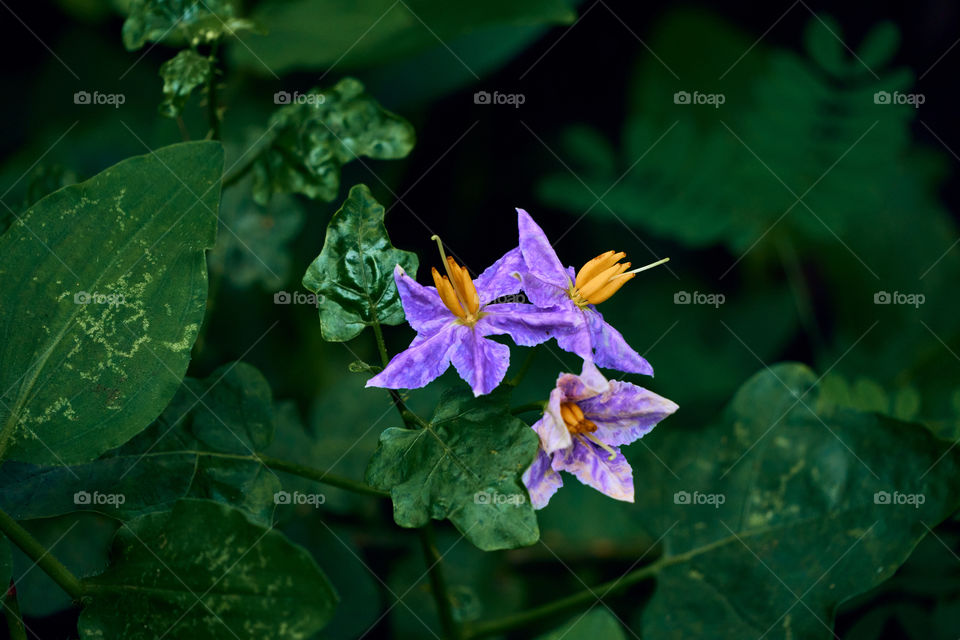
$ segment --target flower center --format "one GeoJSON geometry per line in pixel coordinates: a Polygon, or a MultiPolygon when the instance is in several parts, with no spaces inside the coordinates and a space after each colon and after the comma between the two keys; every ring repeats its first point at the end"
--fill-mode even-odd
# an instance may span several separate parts
{"type": "Polygon", "coordinates": [[[575,280],[568,289],[567,294],[578,307],[583,308],[591,304],[596,305],[608,299],[622,287],[626,282],[633,278],[635,274],[667,262],[669,257],[639,268],[628,271],[631,266],[630,262],[620,262],[625,256],[625,252],[615,252],[610,250],[588,261],[578,272],[575,280]]]}
{"type": "Polygon", "coordinates": [[[435,235],[430,238],[437,242],[447,275],[442,276],[436,268],[432,267],[432,274],[435,285],[443,303],[462,323],[472,327],[482,315],[479,311],[480,303],[478,292],[466,268],[461,266],[451,257],[446,256],[440,238],[435,235]]]}
{"type": "Polygon", "coordinates": [[[611,447],[597,438],[594,433],[598,429],[597,425],[587,418],[581,408],[574,402],[561,402],[561,416],[569,433],[573,436],[579,436],[592,442],[608,453],[608,459],[613,460],[616,456],[616,451],[611,447]]]}
{"type": "Polygon", "coordinates": [[[597,430],[597,426],[593,422],[586,418],[581,408],[574,402],[563,402],[561,405],[561,415],[568,430],[572,435],[576,435],[584,433],[590,433],[597,430]]]}

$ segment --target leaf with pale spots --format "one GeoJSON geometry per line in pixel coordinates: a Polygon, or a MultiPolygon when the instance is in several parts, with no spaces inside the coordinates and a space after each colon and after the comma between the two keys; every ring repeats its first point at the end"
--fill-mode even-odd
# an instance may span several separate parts
{"type": "Polygon", "coordinates": [[[123,638],[130,640],[152,640],[169,629],[168,637],[201,640],[219,640],[223,638],[271,638],[296,640],[312,638],[330,620],[338,599],[329,581],[308,552],[288,540],[281,532],[250,522],[241,511],[205,500],[180,500],[171,511],[146,515],[121,528],[113,541],[110,566],[99,575],[84,580],[87,597],[79,622],[81,639],[123,638]]]}
{"type": "Polygon", "coordinates": [[[509,412],[509,391],[499,391],[475,399],[468,391],[450,390],[442,397],[428,428],[420,429],[390,428],[384,431],[366,472],[367,483],[391,493],[395,521],[402,527],[422,527],[432,519],[449,519],[467,539],[484,551],[533,545],[539,538],[537,520],[520,476],[531,463],[538,446],[538,438],[532,429],[509,412]]]}
{"type": "Polygon", "coordinates": [[[219,142],[194,142],[168,146],[146,155],[127,159],[85,182],[65,187],[44,198],[23,213],[0,239],[0,385],[0,458],[40,464],[69,464],[86,462],[137,434],[158,416],[180,385],[203,317],[207,298],[207,270],[204,251],[214,245],[223,159],[219,142]]]}
{"type": "Polygon", "coordinates": [[[267,140],[254,165],[253,199],[265,205],[274,193],[300,193],[308,197],[329,202],[335,200],[339,192],[341,167],[360,156],[376,159],[398,159],[407,156],[414,146],[415,136],[412,125],[403,118],[388,111],[366,92],[363,84],[354,78],[346,78],[326,90],[314,89],[304,94],[279,92],[275,98],[289,103],[276,110],[270,119],[268,130],[264,135],[267,140]]]}
{"type": "Polygon", "coordinates": [[[347,199],[329,222],[322,252],[311,264],[303,278],[303,286],[317,295],[321,330],[324,340],[340,342],[354,338],[367,326],[375,322],[382,324],[395,325],[402,323],[405,317],[393,275],[395,266],[400,265],[411,277],[415,277],[418,264],[417,254],[393,248],[384,225],[384,208],[375,200],[367,187],[361,184],[352,188],[347,199]]]}
{"type": "Polygon", "coordinates": [[[695,432],[659,428],[643,439],[649,449],[631,450],[640,522],[652,541],[660,539],[666,552],[660,561],[655,594],[642,615],[643,636],[652,640],[680,638],[832,638],[833,617],[839,604],[889,578],[906,559],[923,536],[960,506],[960,489],[954,480],[960,470],[960,453],[923,428],[874,413],[852,409],[808,369],[800,364],[781,364],[750,378],[734,397],[723,420],[695,432]]]}
{"type": "Polygon", "coordinates": [[[206,44],[217,40],[225,35],[232,35],[237,31],[255,29],[255,23],[239,16],[241,9],[238,0],[132,0],[128,7],[128,15],[122,27],[123,43],[128,50],[137,50],[149,42],[166,42],[170,44],[206,44]]]}
{"type": "Polygon", "coordinates": [[[191,94],[197,87],[207,83],[212,72],[212,66],[210,58],[204,57],[191,49],[181,51],[174,57],[161,65],[159,72],[163,82],[164,99],[159,108],[160,114],[173,119],[179,116],[191,94]]]}

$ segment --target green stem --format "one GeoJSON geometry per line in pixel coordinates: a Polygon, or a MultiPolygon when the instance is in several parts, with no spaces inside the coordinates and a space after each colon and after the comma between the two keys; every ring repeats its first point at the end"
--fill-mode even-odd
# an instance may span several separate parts
{"type": "Polygon", "coordinates": [[[238,169],[232,170],[222,178],[221,188],[225,189],[237,183],[251,171],[260,155],[258,152],[249,152],[249,159],[242,165],[238,169]]]}
{"type": "Polygon", "coordinates": [[[333,475],[325,471],[281,459],[268,456],[259,455],[255,458],[248,456],[252,459],[258,460],[267,467],[274,470],[286,472],[304,478],[353,492],[380,497],[389,497],[390,494],[360,482],[339,476],[333,475]]]}
{"type": "Polygon", "coordinates": [[[11,640],[27,640],[27,634],[20,610],[15,586],[12,580],[5,599],[6,618],[8,630],[11,640]]]}
{"type": "Polygon", "coordinates": [[[672,563],[682,556],[676,556],[669,559],[662,558],[654,563],[633,571],[620,578],[554,601],[536,608],[501,618],[467,626],[465,637],[471,639],[500,634],[515,629],[524,628],[544,620],[556,617],[573,610],[591,605],[610,594],[642,581],[652,578],[665,566],[672,563]]]}
{"type": "Polygon", "coordinates": [[[534,402],[525,403],[512,408],[511,407],[511,412],[513,415],[517,415],[532,411],[544,412],[546,403],[542,401],[536,401],[534,402]]]}
{"type": "Polygon", "coordinates": [[[801,265],[793,245],[789,238],[781,237],[776,243],[789,285],[793,292],[798,313],[804,329],[813,342],[817,352],[823,352],[824,341],[813,311],[812,297],[801,265]]]}
{"type": "Polygon", "coordinates": [[[209,80],[208,81],[208,116],[212,133],[212,139],[217,140],[221,140],[221,125],[218,110],[218,104],[216,87],[218,68],[218,63],[217,54],[219,43],[215,41],[211,48],[210,56],[211,63],[209,80]]]}
{"type": "Polygon", "coordinates": [[[431,588],[437,608],[444,636],[448,640],[461,640],[463,636],[459,626],[454,618],[445,576],[441,562],[442,558],[436,545],[434,529],[429,521],[425,526],[419,529],[420,539],[428,569],[431,584],[431,588]]]}
{"type": "MultiPolygon", "coordinates": [[[[390,361],[381,327],[377,317],[375,308],[371,308],[372,316],[372,324],[381,361],[384,368],[386,368],[390,361]]],[[[405,424],[409,425],[412,421],[422,425],[423,421],[409,410],[406,406],[403,400],[395,389],[387,389],[395,406],[399,412],[405,424]]]]}
{"type": "Polygon", "coordinates": [[[33,537],[30,533],[5,512],[0,509],[0,529],[6,537],[18,547],[60,586],[75,601],[79,601],[83,594],[83,588],[79,579],[54,557],[49,552],[47,548],[33,537]]]}

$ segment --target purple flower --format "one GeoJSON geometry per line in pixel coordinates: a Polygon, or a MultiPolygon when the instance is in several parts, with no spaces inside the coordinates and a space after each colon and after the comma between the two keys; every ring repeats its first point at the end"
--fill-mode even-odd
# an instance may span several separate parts
{"type": "Polygon", "coordinates": [[[560,347],[600,366],[628,372],[653,375],[653,370],[649,363],[627,344],[622,335],[605,321],[595,306],[609,298],[638,272],[666,261],[662,260],[642,268],[628,271],[632,264],[619,262],[626,254],[609,251],[589,261],[575,274],[573,268],[564,268],[543,231],[526,211],[517,208],[521,252],[526,268],[523,272],[523,290],[536,306],[565,312],[575,329],[571,331],[558,331],[555,336],[560,347]]]}
{"type": "Polygon", "coordinates": [[[518,302],[500,301],[519,292],[521,287],[519,272],[525,268],[519,248],[512,250],[472,281],[466,269],[444,255],[447,276],[441,276],[435,267],[432,271],[435,287],[421,286],[397,265],[394,275],[407,321],[418,332],[408,349],[394,357],[385,369],[366,383],[366,387],[403,388],[420,388],[443,374],[451,363],[477,396],[489,393],[502,381],[509,364],[509,347],[486,338],[491,335],[509,335],[517,345],[532,346],[548,340],[565,326],[569,331],[569,321],[565,314],[518,302]]]}
{"type": "Polygon", "coordinates": [[[678,409],[675,403],[643,388],[626,382],[605,379],[593,363],[586,359],[580,376],[568,373],[559,375],[556,388],[552,390],[543,417],[532,426],[540,438],[540,447],[532,464],[523,475],[523,482],[527,486],[534,509],[543,508],[562,485],[560,470],[572,473],[582,482],[615,499],[633,502],[634,496],[632,469],[618,447],[633,442],[651,431],[657,423],[678,409]]]}

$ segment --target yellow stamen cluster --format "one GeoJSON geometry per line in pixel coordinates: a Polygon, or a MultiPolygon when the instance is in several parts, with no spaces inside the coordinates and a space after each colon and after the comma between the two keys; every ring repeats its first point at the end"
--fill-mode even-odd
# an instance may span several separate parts
{"type": "Polygon", "coordinates": [[[630,262],[619,263],[627,255],[622,252],[615,252],[611,250],[604,253],[587,262],[578,272],[574,283],[575,295],[571,296],[578,305],[597,304],[606,300],[619,290],[625,283],[634,277],[635,273],[625,273],[631,266],[630,262]]]}
{"type": "Polygon", "coordinates": [[[432,268],[432,274],[435,285],[443,303],[456,317],[469,326],[473,326],[479,318],[480,300],[477,290],[466,268],[457,264],[453,258],[445,255],[438,236],[431,237],[438,243],[447,275],[442,276],[436,268],[432,268]]]}
{"type": "Polygon", "coordinates": [[[563,402],[561,405],[561,415],[568,430],[572,435],[576,435],[584,433],[590,433],[597,430],[597,426],[593,422],[586,418],[582,410],[575,402],[563,402]]]}
{"type": "Polygon", "coordinates": [[[590,304],[596,305],[607,300],[637,273],[667,262],[670,258],[666,258],[642,267],[628,271],[631,266],[630,262],[619,263],[627,254],[610,250],[588,261],[578,272],[575,279],[568,290],[568,295],[578,307],[584,308],[590,304]]]}

